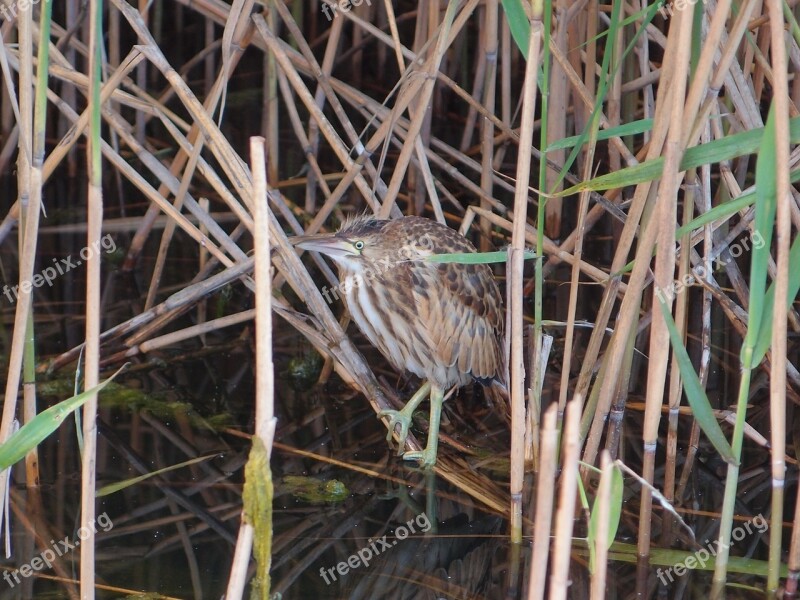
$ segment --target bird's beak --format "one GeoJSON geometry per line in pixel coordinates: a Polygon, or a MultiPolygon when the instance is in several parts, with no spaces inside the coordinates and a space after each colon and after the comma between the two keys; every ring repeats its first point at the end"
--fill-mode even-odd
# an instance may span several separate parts
{"type": "Polygon", "coordinates": [[[327,233],[325,234],[317,234],[302,236],[295,236],[288,239],[294,245],[305,250],[316,251],[333,258],[352,256],[356,256],[359,254],[355,249],[350,241],[334,234],[327,233]]]}

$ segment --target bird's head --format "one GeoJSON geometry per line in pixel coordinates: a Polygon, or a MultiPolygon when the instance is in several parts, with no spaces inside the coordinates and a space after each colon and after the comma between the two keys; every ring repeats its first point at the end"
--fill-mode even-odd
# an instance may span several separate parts
{"type": "Polygon", "coordinates": [[[397,262],[420,259],[431,254],[433,249],[427,238],[421,239],[410,238],[404,230],[396,226],[393,221],[381,220],[370,216],[362,215],[347,220],[336,233],[318,234],[294,237],[291,241],[297,246],[306,250],[316,251],[328,256],[347,271],[359,273],[378,265],[385,265],[397,262]]]}

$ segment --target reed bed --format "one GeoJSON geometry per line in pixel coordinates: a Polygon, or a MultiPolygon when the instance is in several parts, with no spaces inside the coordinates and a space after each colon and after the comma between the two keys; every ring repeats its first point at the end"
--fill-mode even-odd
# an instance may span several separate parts
{"type": "MultiPolygon", "coordinates": [[[[503,527],[485,521],[486,536],[508,541],[505,594],[524,598],[623,595],[720,598],[733,593],[796,596],[800,573],[800,496],[797,492],[798,292],[800,288],[799,119],[800,30],[795,2],[713,0],[658,3],[452,0],[448,2],[203,0],[4,2],[2,12],[0,143],[4,374],[0,490],[26,531],[17,566],[72,530],[64,512],[75,507],[84,526],[99,519],[98,478],[137,471],[112,530],[82,539],[78,571],[61,555],[52,565],[65,595],[86,598],[113,587],[120,567],[101,563],[104,544],[158,530],[164,538],[144,545],[140,555],[182,551],[195,597],[204,597],[203,565],[217,560],[229,567],[228,598],[275,593],[296,598],[303,573],[334,548],[339,553],[377,500],[353,495],[341,507],[280,510],[288,479],[273,483],[271,472],[349,473],[375,485],[409,487],[427,494],[426,515],[457,508],[451,493],[436,489],[436,476],[472,510],[502,517],[503,527]],[[342,303],[330,300],[337,276],[319,256],[300,256],[288,238],[335,228],[347,215],[362,210],[384,217],[421,214],[461,230],[482,252],[503,251],[493,268],[507,291],[509,398],[486,398],[482,406],[456,395],[435,472],[416,479],[390,458],[364,459],[366,448],[386,447],[377,413],[409,389],[348,325],[342,303]],[[226,394],[256,398],[202,411],[174,389],[196,389],[188,364],[200,365],[226,394]],[[44,494],[38,482],[80,463],[80,496],[61,486],[44,494]],[[188,465],[194,479],[177,491],[170,471],[188,465]],[[327,396],[294,412],[294,402],[313,388],[327,396]],[[741,542],[742,523],[768,522],[741,542]],[[197,551],[198,540],[223,544],[210,553],[197,551]],[[698,565],[697,555],[712,544],[715,556],[698,565]],[[287,386],[285,377],[306,377],[309,386],[287,386]],[[25,469],[9,480],[10,467],[25,457],[25,469]],[[74,247],[82,266],[65,262],[74,247]]],[[[447,597],[498,597],[496,583],[457,586],[439,573],[423,572],[423,585],[447,597]]],[[[401,591],[376,581],[348,597],[391,597],[401,591]]],[[[38,582],[26,577],[19,588],[30,597],[38,582]]],[[[407,445],[422,448],[412,432],[407,445]]]]}

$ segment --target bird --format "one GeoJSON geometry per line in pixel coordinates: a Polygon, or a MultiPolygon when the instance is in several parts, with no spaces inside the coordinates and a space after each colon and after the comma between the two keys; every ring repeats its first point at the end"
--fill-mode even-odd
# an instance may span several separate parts
{"type": "Polygon", "coordinates": [[[450,388],[463,386],[475,380],[485,385],[496,384],[505,389],[506,376],[503,299],[491,269],[487,265],[429,260],[433,255],[477,252],[471,242],[448,226],[424,217],[407,216],[385,221],[365,213],[347,218],[336,232],[298,236],[293,240],[296,247],[321,253],[334,261],[340,275],[339,291],[353,320],[364,335],[399,372],[409,371],[424,381],[402,410],[381,410],[378,416],[388,418],[388,442],[399,424],[399,453],[404,449],[414,411],[428,397],[430,401],[429,431],[425,450],[404,452],[403,459],[418,462],[422,468],[434,467],[437,456],[439,426],[444,395],[450,388]]]}

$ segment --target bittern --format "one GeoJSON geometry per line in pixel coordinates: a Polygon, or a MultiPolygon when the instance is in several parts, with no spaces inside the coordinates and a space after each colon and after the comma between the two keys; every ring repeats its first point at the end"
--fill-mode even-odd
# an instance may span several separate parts
{"type": "Polygon", "coordinates": [[[453,386],[462,386],[475,379],[487,385],[493,382],[505,385],[505,369],[503,335],[504,319],[501,294],[488,265],[425,261],[432,254],[473,253],[476,249],[466,238],[444,225],[426,218],[410,216],[392,220],[381,220],[365,215],[348,219],[335,234],[319,234],[295,238],[296,246],[328,255],[337,265],[340,278],[339,290],[353,319],[367,338],[398,371],[407,370],[426,381],[400,411],[384,410],[378,414],[388,417],[389,442],[396,425],[400,426],[399,438],[400,450],[404,448],[413,413],[427,395],[430,399],[430,417],[428,439],[425,450],[405,452],[404,459],[418,461],[424,467],[434,466],[437,454],[439,425],[444,394],[453,386]]]}

